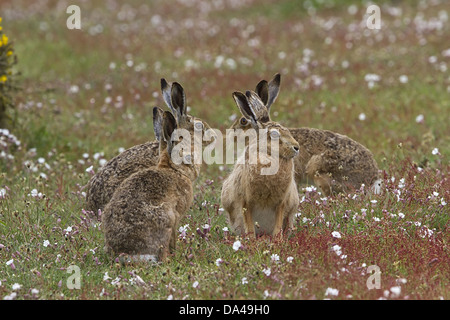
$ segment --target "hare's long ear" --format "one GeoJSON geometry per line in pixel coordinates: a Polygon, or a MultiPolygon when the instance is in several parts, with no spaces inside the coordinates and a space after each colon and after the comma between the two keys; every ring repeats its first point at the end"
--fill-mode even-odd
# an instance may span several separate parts
{"type": "Polygon", "coordinates": [[[176,112],[172,104],[171,97],[171,88],[172,88],[171,84],[167,82],[163,77],[161,80],[161,90],[163,98],[166,104],[173,113],[176,114],[176,112]]]}
{"type": "Polygon", "coordinates": [[[271,106],[277,98],[279,93],[281,81],[281,76],[278,72],[277,74],[275,74],[273,78],[268,84],[268,100],[266,104],[267,109],[269,113],[271,106]]]}
{"type": "Polygon", "coordinates": [[[243,93],[239,92],[233,92],[232,96],[234,100],[240,111],[245,118],[250,120],[253,128],[256,129],[258,128],[257,120],[256,116],[253,111],[248,102],[247,98],[243,93]]]}
{"type": "Polygon", "coordinates": [[[164,111],[160,108],[156,106],[153,109],[153,123],[154,131],[156,138],[161,143],[163,124],[163,117],[164,111]]]}
{"type": "Polygon", "coordinates": [[[172,84],[171,93],[171,103],[175,111],[174,114],[176,115],[178,124],[179,123],[184,123],[186,120],[186,108],[187,110],[186,102],[185,93],[183,88],[179,83],[175,82],[172,84]]]}
{"type": "Polygon", "coordinates": [[[256,92],[261,99],[261,100],[264,104],[266,106],[269,98],[269,88],[268,83],[266,80],[262,80],[257,84],[256,88],[256,92]]]}
{"type": "Polygon", "coordinates": [[[172,138],[172,133],[176,130],[177,126],[177,123],[174,117],[170,112],[166,111],[165,110],[163,114],[162,125],[162,131],[163,139],[167,144],[167,150],[170,156],[172,150],[173,144],[172,146],[172,141],[171,136],[172,138]]]}

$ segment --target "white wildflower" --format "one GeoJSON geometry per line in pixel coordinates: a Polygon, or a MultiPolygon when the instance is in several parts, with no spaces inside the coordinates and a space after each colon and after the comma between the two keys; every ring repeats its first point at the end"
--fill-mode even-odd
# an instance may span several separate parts
{"type": "Polygon", "coordinates": [[[330,288],[330,287],[326,289],[325,295],[328,296],[337,296],[339,294],[339,290],[334,288],[330,288]]]}
{"type": "Polygon", "coordinates": [[[332,234],[333,237],[336,238],[341,238],[341,234],[337,231],[333,231],[332,234]]]}

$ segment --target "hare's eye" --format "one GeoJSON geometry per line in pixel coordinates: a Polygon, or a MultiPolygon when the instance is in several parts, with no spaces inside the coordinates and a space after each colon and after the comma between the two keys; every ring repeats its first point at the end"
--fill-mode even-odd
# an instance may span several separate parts
{"type": "Polygon", "coordinates": [[[240,120],[240,123],[242,126],[246,126],[248,124],[248,120],[244,117],[243,116],[240,120]]]}
{"type": "Polygon", "coordinates": [[[271,138],[274,139],[279,139],[280,135],[279,131],[277,130],[271,130],[270,133],[271,138]]]}
{"type": "Polygon", "coordinates": [[[203,128],[203,123],[198,121],[194,123],[194,126],[195,130],[201,131],[203,128]]]}

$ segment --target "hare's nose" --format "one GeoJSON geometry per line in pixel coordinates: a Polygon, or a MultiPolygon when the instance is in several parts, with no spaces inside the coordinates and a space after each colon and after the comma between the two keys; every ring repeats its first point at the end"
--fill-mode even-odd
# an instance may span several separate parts
{"type": "Polygon", "coordinates": [[[293,146],[293,150],[297,153],[299,152],[299,147],[297,146],[293,146]]]}

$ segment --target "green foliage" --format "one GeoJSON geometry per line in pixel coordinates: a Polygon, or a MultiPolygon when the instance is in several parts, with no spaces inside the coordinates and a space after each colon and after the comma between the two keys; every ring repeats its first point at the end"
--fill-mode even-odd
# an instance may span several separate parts
{"type": "Polygon", "coordinates": [[[12,117],[8,114],[8,110],[14,109],[14,103],[12,93],[15,89],[13,78],[14,76],[12,70],[13,66],[17,63],[17,58],[14,53],[14,49],[12,44],[7,35],[4,33],[2,23],[1,25],[2,19],[0,16],[0,127],[4,127],[7,123],[7,121],[11,123],[12,117]]]}

